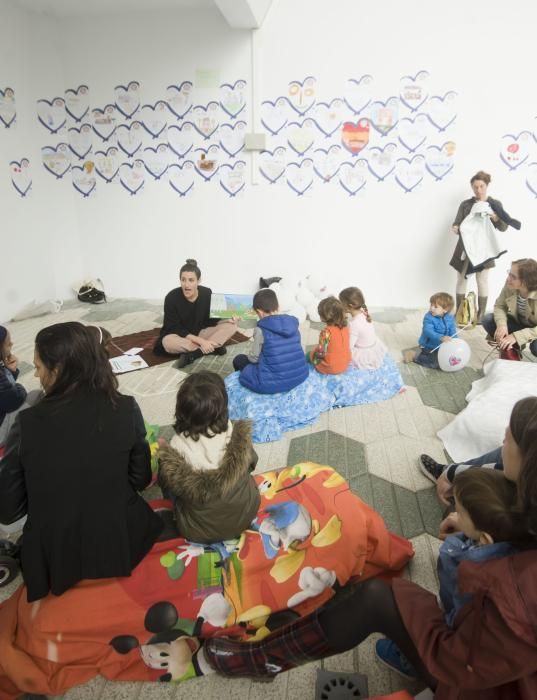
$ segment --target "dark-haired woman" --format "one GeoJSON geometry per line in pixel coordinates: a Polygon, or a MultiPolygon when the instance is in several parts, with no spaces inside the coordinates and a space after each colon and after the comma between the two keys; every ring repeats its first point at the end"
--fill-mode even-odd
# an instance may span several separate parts
{"type": "MultiPolygon", "coordinates": [[[[236,642],[222,637],[207,640],[203,647],[206,660],[216,670],[225,675],[270,678],[281,672],[305,663],[351,649],[376,631],[390,638],[405,655],[419,675],[434,691],[435,700],[535,700],[537,692],[537,511],[537,396],[520,400],[514,407],[502,449],[505,477],[517,484],[519,514],[525,521],[530,540],[527,547],[502,558],[481,563],[463,562],[459,565],[458,584],[462,592],[472,594],[472,599],[457,613],[452,627],[447,625],[435,595],[407,579],[395,579],[389,584],[377,579],[345,587],[330,601],[312,614],[274,632],[259,642],[236,642]]],[[[395,659],[382,659],[395,670],[402,671],[395,659]]]]}
{"type": "Polygon", "coordinates": [[[476,277],[478,293],[478,321],[484,315],[488,299],[488,270],[495,266],[494,259],[485,260],[480,264],[472,265],[468,257],[460,231],[461,224],[470,214],[476,202],[488,202],[490,211],[489,216],[494,227],[500,231],[506,231],[509,225],[520,228],[520,223],[510,218],[503,209],[501,202],[488,196],[487,190],[492,177],[484,171],[479,171],[471,178],[470,183],[474,196],[461,203],[452,226],[452,232],[457,235],[458,239],[450,264],[458,273],[456,288],[456,308],[458,309],[466,293],[467,287],[467,275],[475,273],[476,277]]]}
{"type": "Polygon", "coordinates": [[[152,546],[162,527],[161,521],[137,492],[145,488],[151,480],[150,452],[140,409],[132,397],[120,394],[102,345],[98,344],[94,333],[79,322],[56,324],[43,329],[36,336],[34,364],[45,395],[40,403],[19,413],[8,438],[4,459],[0,463],[0,522],[11,523],[27,514],[23,535],[22,566],[29,602],[40,599],[50,593],[60,595],[81,580],[128,576],[152,546]]]}
{"type": "Polygon", "coordinates": [[[482,321],[482,325],[487,332],[498,344],[503,351],[513,347],[520,351],[528,344],[532,354],[537,357],[537,261],[530,258],[524,258],[512,262],[505,285],[495,303],[493,313],[485,316],[482,321]]]}
{"type": "Polygon", "coordinates": [[[155,346],[155,352],[179,356],[177,368],[184,367],[203,355],[210,354],[224,355],[226,350],[223,344],[233,336],[237,329],[236,319],[222,320],[210,318],[211,289],[199,284],[201,272],[195,259],[188,259],[180,269],[179,278],[180,286],[167,293],[164,303],[164,318],[160,336],[155,346]]]}

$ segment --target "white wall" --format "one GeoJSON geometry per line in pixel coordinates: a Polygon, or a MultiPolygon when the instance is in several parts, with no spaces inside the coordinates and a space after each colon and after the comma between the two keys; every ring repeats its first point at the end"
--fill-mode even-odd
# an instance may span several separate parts
{"type": "Polygon", "coordinates": [[[81,275],[79,233],[75,207],[67,183],[56,184],[44,171],[41,164],[41,146],[46,144],[37,121],[35,100],[46,95],[62,94],[64,88],[63,67],[58,52],[57,22],[21,11],[12,3],[0,3],[0,24],[2,36],[0,43],[0,88],[10,87],[15,90],[17,113],[16,125],[7,130],[0,126],[0,199],[2,218],[0,233],[0,262],[2,270],[0,293],[0,322],[7,319],[30,301],[69,297],[72,280],[78,279],[81,275]],[[30,158],[33,177],[33,190],[31,195],[23,199],[15,192],[10,180],[9,161],[30,158]]]}
{"type": "MultiPolygon", "coordinates": [[[[323,275],[332,288],[356,283],[364,289],[369,305],[424,306],[430,294],[441,289],[454,291],[455,272],[447,266],[456,238],[448,231],[460,200],[471,195],[468,179],[479,168],[494,174],[490,194],[500,198],[511,215],[523,221],[523,231],[504,234],[509,254],[501,259],[491,278],[491,297],[499,290],[510,258],[537,255],[534,239],[536,205],[519,172],[510,173],[498,158],[500,136],[532,127],[537,107],[531,52],[537,10],[521,0],[506,5],[498,0],[449,5],[421,0],[372,4],[354,0],[334,0],[329,4],[315,0],[275,0],[262,29],[256,34],[257,64],[255,92],[260,100],[285,94],[289,80],[314,75],[318,80],[318,100],[339,96],[347,78],[372,73],[378,95],[398,94],[400,76],[426,68],[439,94],[453,88],[459,94],[457,123],[453,136],[458,146],[454,171],[441,183],[426,178],[417,190],[407,195],[394,182],[372,183],[358,197],[350,197],[334,184],[316,184],[311,193],[297,198],[286,186],[250,185],[237,200],[225,197],[216,183],[198,184],[191,197],[179,198],[166,184],[148,183],[139,199],[114,186],[99,188],[95,199],[74,198],[65,182],[51,195],[54,183],[46,182],[46,195],[35,192],[31,210],[16,200],[10,204],[8,222],[26,211],[27,223],[18,230],[36,230],[64,204],[71,220],[73,201],[76,208],[84,275],[102,276],[110,295],[159,297],[175,284],[178,268],[186,257],[196,257],[211,288],[222,291],[250,291],[260,274],[299,277],[310,272],[323,275]]],[[[193,79],[198,68],[218,71],[222,82],[251,77],[250,32],[229,29],[216,10],[163,12],[56,21],[63,74],[51,76],[42,65],[40,79],[35,78],[36,59],[25,86],[32,120],[36,112],[32,100],[84,83],[90,86],[93,106],[112,101],[114,85],[138,79],[146,103],[164,97],[167,84],[193,79]]],[[[62,272],[66,286],[74,278],[71,268],[62,272]]],[[[199,92],[199,102],[215,96],[209,91],[199,92]]],[[[35,40],[42,40],[44,32],[35,32],[35,40]]],[[[4,82],[15,83],[8,74],[4,82]]]]}

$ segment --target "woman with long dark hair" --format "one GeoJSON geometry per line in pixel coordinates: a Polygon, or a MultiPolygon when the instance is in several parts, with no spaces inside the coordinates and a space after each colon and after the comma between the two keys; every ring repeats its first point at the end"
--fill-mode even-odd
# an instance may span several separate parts
{"type": "Polygon", "coordinates": [[[45,396],[39,403],[19,413],[8,437],[4,459],[0,463],[0,522],[11,523],[27,514],[22,547],[22,569],[30,602],[46,596],[50,591],[58,596],[81,580],[127,576],[150,549],[162,528],[161,521],[137,492],[145,488],[151,480],[150,453],[141,412],[133,397],[120,394],[103,347],[89,329],[77,322],[55,324],[43,329],[36,336],[34,362],[45,396]]]}

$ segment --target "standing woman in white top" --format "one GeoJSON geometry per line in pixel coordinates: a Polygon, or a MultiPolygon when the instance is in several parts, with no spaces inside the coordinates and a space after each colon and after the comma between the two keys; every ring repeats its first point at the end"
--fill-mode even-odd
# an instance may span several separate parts
{"type": "Polygon", "coordinates": [[[351,321],[349,325],[350,345],[352,356],[352,365],[360,369],[377,369],[382,366],[387,350],[384,344],[377,337],[365,301],[363,294],[358,287],[347,287],[340,292],[339,298],[346,312],[351,315],[351,321]]]}

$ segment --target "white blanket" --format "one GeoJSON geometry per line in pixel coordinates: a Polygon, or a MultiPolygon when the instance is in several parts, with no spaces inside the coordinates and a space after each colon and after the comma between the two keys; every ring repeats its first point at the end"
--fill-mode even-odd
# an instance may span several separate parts
{"type": "Polygon", "coordinates": [[[475,267],[488,260],[496,258],[507,251],[501,245],[495,228],[490,218],[492,211],[488,202],[477,201],[472,207],[470,212],[460,225],[460,232],[466,253],[471,264],[475,267]]]}
{"type": "Polygon", "coordinates": [[[505,429],[508,424],[512,408],[519,399],[537,395],[537,367],[534,363],[521,361],[495,360],[485,366],[485,377],[473,382],[472,387],[466,398],[468,406],[437,434],[444,444],[446,450],[454,461],[460,462],[477,457],[502,445],[505,429]]]}

